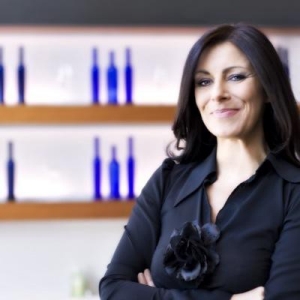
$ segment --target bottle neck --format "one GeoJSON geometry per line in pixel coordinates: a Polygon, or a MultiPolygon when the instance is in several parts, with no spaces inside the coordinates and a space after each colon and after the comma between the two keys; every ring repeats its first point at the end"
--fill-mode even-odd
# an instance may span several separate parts
{"type": "Polygon", "coordinates": [[[13,146],[12,142],[9,142],[8,147],[8,157],[11,161],[13,158],[13,146]]]}
{"type": "Polygon", "coordinates": [[[99,156],[99,138],[95,138],[94,142],[94,146],[95,156],[99,156]]]}
{"type": "Polygon", "coordinates": [[[114,52],[112,50],[110,53],[110,65],[113,66],[115,62],[114,52]]]}
{"type": "Polygon", "coordinates": [[[113,146],[111,152],[112,150],[112,160],[116,160],[116,148],[117,147],[113,146]]]}
{"type": "Polygon", "coordinates": [[[93,63],[95,66],[98,62],[98,52],[96,48],[93,49],[93,55],[92,53],[93,59],[93,63]]]}
{"type": "Polygon", "coordinates": [[[129,48],[127,48],[126,51],[126,65],[130,65],[131,63],[131,53],[129,48]]]}
{"type": "Polygon", "coordinates": [[[128,150],[129,156],[133,156],[133,139],[131,136],[128,141],[128,150]]]}
{"type": "Polygon", "coordinates": [[[23,65],[24,61],[24,50],[22,46],[19,50],[19,64],[22,65],[23,65]]]}

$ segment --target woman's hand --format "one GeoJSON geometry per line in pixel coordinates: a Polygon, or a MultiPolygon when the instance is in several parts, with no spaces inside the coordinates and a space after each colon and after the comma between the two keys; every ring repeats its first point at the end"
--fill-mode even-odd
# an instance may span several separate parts
{"type": "Polygon", "coordinates": [[[263,300],[264,298],[264,287],[261,286],[247,292],[233,295],[230,300],[263,300]]]}
{"type": "Polygon", "coordinates": [[[155,286],[153,282],[151,274],[149,269],[144,269],[146,270],[142,273],[138,273],[138,282],[141,284],[147,285],[152,287],[156,287],[155,286]]]}

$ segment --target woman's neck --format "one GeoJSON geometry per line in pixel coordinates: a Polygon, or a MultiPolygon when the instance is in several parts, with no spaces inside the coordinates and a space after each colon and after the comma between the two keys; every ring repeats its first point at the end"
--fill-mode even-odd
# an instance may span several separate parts
{"type": "Polygon", "coordinates": [[[253,175],[257,169],[264,160],[267,154],[267,150],[264,144],[260,142],[255,142],[247,143],[244,141],[240,140],[218,139],[217,146],[217,152],[216,157],[217,161],[218,175],[219,179],[221,177],[233,180],[246,179],[253,175]]]}

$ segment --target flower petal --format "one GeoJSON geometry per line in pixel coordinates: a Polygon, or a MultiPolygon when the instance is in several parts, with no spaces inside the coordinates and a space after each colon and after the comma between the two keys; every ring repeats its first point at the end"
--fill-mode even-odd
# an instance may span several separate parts
{"type": "Polygon", "coordinates": [[[165,271],[170,275],[175,275],[177,272],[177,268],[175,267],[165,266],[165,271]]]}
{"type": "Polygon", "coordinates": [[[174,251],[175,249],[180,242],[182,238],[180,235],[176,235],[178,236],[171,236],[170,243],[170,244],[171,247],[174,251]]]}
{"type": "Polygon", "coordinates": [[[166,264],[172,264],[175,260],[176,262],[176,255],[175,257],[174,252],[170,246],[168,246],[165,252],[164,257],[163,263],[166,264]]]}
{"type": "Polygon", "coordinates": [[[208,265],[207,273],[212,273],[217,265],[219,264],[220,258],[219,260],[219,255],[215,251],[211,249],[212,250],[208,251],[207,259],[208,265]]]}
{"type": "Polygon", "coordinates": [[[183,226],[181,231],[181,235],[184,237],[189,237],[193,235],[194,234],[195,228],[194,224],[191,222],[185,222],[183,226]]]}
{"type": "Polygon", "coordinates": [[[199,275],[201,270],[201,266],[200,263],[197,263],[194,268],[190,269],[182,268],[180,273],[182,278],[186,281],[190,281],[196,279],[198,275],[199,275]]]}
{"type": "Polygon", "coordinates": [[[212,273],[219,262],[219,257],[215,250],[215,246],[214,242],[219,238],[220,232],[216,225],[211,223],[207,223],[202,227],[199,226],[198,221],[184,223],[182,227],[173,231],[168,245],[165,252],[163,262],[166,272],[170,275],[174,276],[178,279],[183,280],[187,283],[193,286],[198,286],[203,280],[206,274],[212,273]]]}
{"type": "Polygon", "coordinates": [[[202,238],[205,245],[208,245],[213,243],[217,241],[220,235],[220,231],[216,225],[212,223],[207,223],[203,225],[201,229],[202,229],[202,238]]]}

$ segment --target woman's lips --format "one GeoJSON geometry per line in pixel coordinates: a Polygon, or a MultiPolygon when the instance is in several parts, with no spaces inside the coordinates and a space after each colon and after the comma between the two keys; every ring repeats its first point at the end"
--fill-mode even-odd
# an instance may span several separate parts
{"type": "Polygon", "coordinates": [[[230,117],[236,114],[239,110],[240,109],[227,108],[225,109],[218,109],[214,111],[213,112],[214,115],[219,118],[223,118],[230,117]]]}

